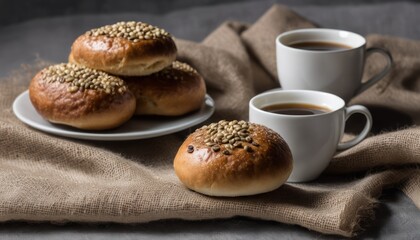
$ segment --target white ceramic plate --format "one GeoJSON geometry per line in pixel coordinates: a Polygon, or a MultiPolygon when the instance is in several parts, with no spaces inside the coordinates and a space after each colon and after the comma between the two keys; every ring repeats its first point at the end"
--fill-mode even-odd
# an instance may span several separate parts
{"type": "Polygon", "coordinates": [[[130,140],[150,138],[165,135],[186,129],[207,120],[213,113],[215,108],[213,99],[208,95],[206,95],[204,103],[200,110],[180,117],[134,117],[123,125],[115,129],[106,131],[84,131],[74,128],[51,123],[42,118],[36,111],[30,101],[28,91],[25,91],[16,98],[13,104],[13,110],[15,114],[21,121],[34,128],[52,134],[79,139],[111,141],[130,140]]]}

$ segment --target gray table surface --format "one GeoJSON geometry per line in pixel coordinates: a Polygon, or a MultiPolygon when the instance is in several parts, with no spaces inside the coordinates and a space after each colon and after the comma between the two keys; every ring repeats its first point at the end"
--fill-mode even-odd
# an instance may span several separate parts
{"type": "MultiPolygon", "coordinates": [[[[139,20],[163,27],[179,38],[200,41],[223,21],[236,20],[251,23],[258,19],[275,1],[264,0],[258,1],[237,2],[210,6],[187,8],[158,14],[142,13],[132,13],[77,15],[33,19],[28,21],[0,27],[0,78],[7,76],[14,70],[19,69],[22,64],[31,63],[38,58],[55,62],[62,62],[66,61],[72,41],[83,32],[91,28],[121,20],[139,20]]],[[[31,223],[13,222],[0,224],[0,239],[139,239],[143,238],[194,239],[223,239],[227,238],[242,239],[258,238],[263,239],[293,239],[338,238],[326,236],[300,227],[267,221],[238,217],[226,220],[194,221],[173,220],[131,225],[109,224],[76,224],[56,225],[45,223],[31,223]]],[[[376,33],[415,39],[420,39],[420,4],[413,2],[388,2],[381,4],[359,5],[342,4],[317,6],[297,4],[288,6],[323,27],[345,29],[363,34],[376,33]]],[[[376,218],[370,227],[359,237],[363,238],[398,239],[420,239],[420,212],[406,196],[396,190],[386,190],[380,200],[381,204],[376,211],[376,218]]]]}

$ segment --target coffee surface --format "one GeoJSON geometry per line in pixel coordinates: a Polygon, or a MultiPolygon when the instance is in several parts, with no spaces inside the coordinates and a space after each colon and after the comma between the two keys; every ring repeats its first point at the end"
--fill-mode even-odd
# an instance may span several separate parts
{"type": "Polygon", "coordinates": [[[289,47],[291,47],[299,49],[317,51],[330,51],[345,50],[350,49],[353,47],[344,44],[333,42],[312,41],[311,41],[306,41],[308,42],[299,42],[290,44],[289,47]]]}
{"type": "Polygon", "coordinates": [[[320,114],[328,112],[332,111],[331,110],[325,107],[316,105],[301,103],[283,103],[279,104],[275,104],[266,106],[260,109],[262,109],[262,110],[278,114],[289,115],[311,115],[320,114]]]}

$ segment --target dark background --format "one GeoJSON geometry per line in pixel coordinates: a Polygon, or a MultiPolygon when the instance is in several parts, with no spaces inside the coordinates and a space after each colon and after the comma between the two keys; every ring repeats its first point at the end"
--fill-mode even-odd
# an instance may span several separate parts
{"type": "MultiPolygon", "coordinates": [[[[156,14],[177,10],[181,10],[187,8],[200,7],[220,4],[246,2],[258,2],[258,0],[166,0],[77,0],[29,0],[25,1],[13,0],[0,0],[0,24],[2,26],[24,21],[35,18],[39,18],[55,16],[62,16],[78,14],[105,13],[117,13],[138,12],[156,14]]],[[[323,5],[327,6],[334,5],[345,5],[368,4],[394,2],[402,2],[397,0],[276,0],[272,0],[271,3],[278,3],[295,6],[312,5],[323,5]]],[[[405,2],[420,2],[415,0],[408,0],[405,2]]]]}

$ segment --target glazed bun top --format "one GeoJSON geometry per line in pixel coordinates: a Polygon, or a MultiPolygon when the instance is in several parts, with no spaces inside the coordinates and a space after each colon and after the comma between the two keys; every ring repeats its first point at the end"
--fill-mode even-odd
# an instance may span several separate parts
{"type": "Polygon", "coordinates": [[[147,76],[131,77],[122,77],[127,84],[129,89],[137,99],[136,115],[142,115],[179,116],[193,111],[199,109],[202,105],[205,98],[206,90],[206,86],[203,77],[193,68],[189,65],[175,60],[170,66],[156,73],[147,76]]]}
{"type": "Polygon", "coordinates": [[[125,83],[122,79],[108,74],[104,72],[70,63],[60,63],[62,64],[53,65],[46,68],[39,73],[42,77],[38,78],[41,79],[48,84],[59,83],[66,84],[68,92],[72,93],[76,92],[80,90],[95,90],[103,92],[107,94],[123,93],[127,91],[127,87],[125,83]]]}
{"type": "Polygon", "coordinates": [[[33,106],[41,116],[50,122],[67,125],[81,129],[88,130],[100,130],[111,129],[119,126],[130,119],[135,110],[135,99],[132,93],[128,89],[124,81],[121,79],[103,72],[72,64],[63,63],[51,66],[44,69],[37,73],[31,81],[29,88],[29,96],[33,106]]]}
{"type": "Polygon", "coordinates": [[[132,41],[133,42],[138,42],[142,40],[147,40],[166,39],[171,38],[171,35],[165,30],[149,24],[141,22],[129,21],[131,22],[120,22],[110,25],[106,25],[98,28],[92,29],[86,32],[86,35],[95,37],[100,36],[105,36],[111,38],[117,37],[132,41]]]}
{"type": "Polygon", "coordinates": [[[142,76],[151,74],[157,72],[170,65],[176,58],[177,49],[174,41],[169,33],[162,29],[143,22],[120,22],[112,25],[108,25],[90,30],[76,39],[72,46],[68,61],[103,71],[116,75],[125,76],[142,76]]]}

